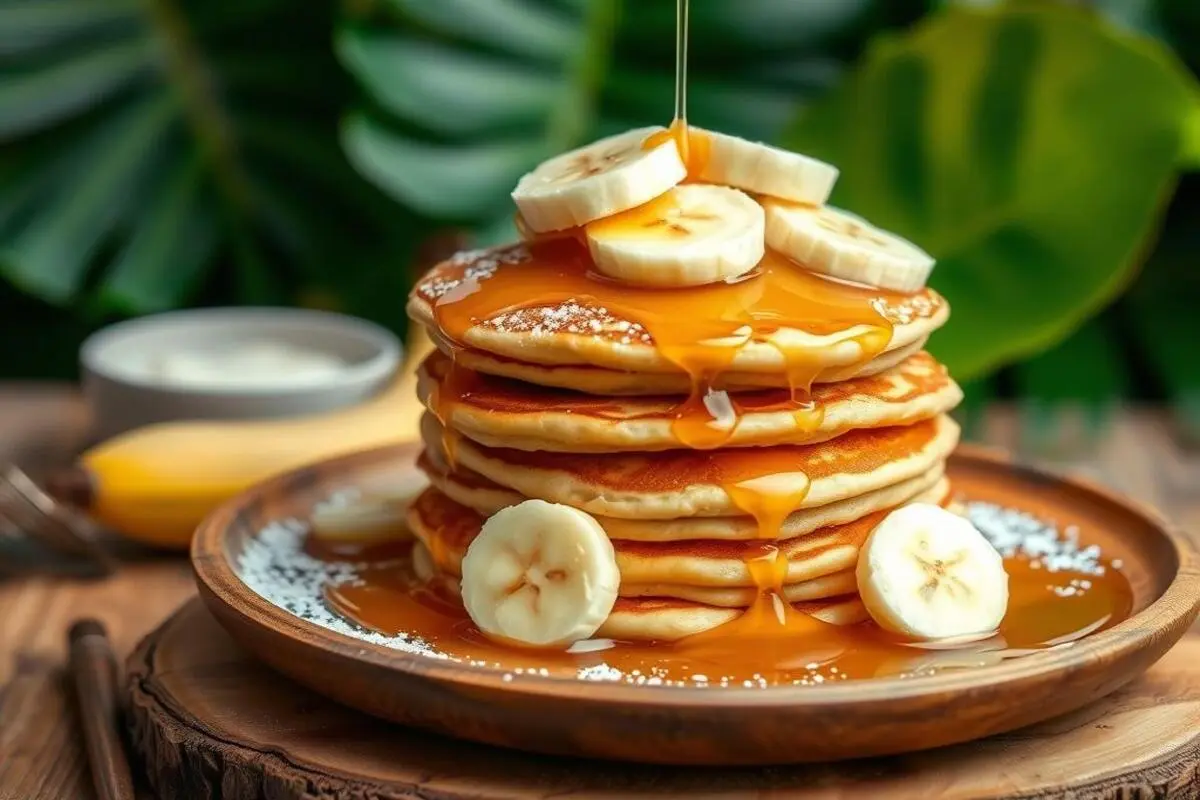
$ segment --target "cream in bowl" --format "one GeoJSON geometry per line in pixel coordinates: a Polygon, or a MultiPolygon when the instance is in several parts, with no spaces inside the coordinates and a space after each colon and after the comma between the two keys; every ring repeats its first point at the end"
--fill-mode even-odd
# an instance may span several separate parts
{"type": "Polygon", "coordinates": [[[319,412],[358,403],[383,388],[398,368],[401,351],[399,340],[386,329],[357,318],[325,312],[277,308],[213,308],[166,313],[124,322],[102,330],[86,340],[81,351],[84,392],[93,414],[95,436],[102,439],[145,424],[184,419],[244,419],[280,417],[319,412]]]}

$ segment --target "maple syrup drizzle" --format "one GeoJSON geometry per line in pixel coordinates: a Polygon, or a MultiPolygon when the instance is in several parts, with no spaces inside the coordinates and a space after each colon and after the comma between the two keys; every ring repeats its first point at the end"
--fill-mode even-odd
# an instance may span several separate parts
{"type": "Polygon", "coordinates": [[[458,447],[460,435],[453,427],[450,420],[454,404],[470,396],[467,382],[466,371],[458,365],[452,351],[447,376],[444,380],[434,382],[432,387],[429,408],[440,425],[441,433],[441,453],[448,467],[453,470],[458,465],[458,447]]]}
{"type": "MultiPolygon", "coordinates": [[[[805,397],[793,397],[793,409],[803,419],[816,416],[806,394],[817,375],[830,364],[832,350],[856,348],[854,363],[863,364],[881,354],[891,341],[893,325],[879,309],[902,303],[905,296],[830,280],[803,269],[777,254],[769,252],[753,274],[737,282],[664,290],[620,284],[595,275],[587,251],[570,239],[531,243],[528,256],[518,264],[505,265],[486,277],[465,281],[432,301],[438,330],[453,346],[464,347],[467,331],[477,324],[504,328],[494,321],[524,310],[547,309],[548,320],[561,308],[600,309],[621,322],[624,332],[635,323],[653,343],[659,355],[691,377],[694,389],[678,410],[675,433],[682,446],[704,449],[722,446],[729,438],[731,426],[720,424],[704,402],[717,394],[707,386],[713,377],[729,371],[739,353],[752,342],[773,346],[781,355],[790,384],[805,397]],[[813,344],[811,336],[831,337],[825,342],[813,344]]],[[[576,322],[563,322],[561,333],[589,333],[632,342],[632,335],[587,327],[596,320],[582,317],[576,322]]]]}
{"type": "Polygon", "coordinates": [[[687,75],[689,20],[689,0],[677,0],[676,18],[676,52],[674,98],[675,102],[673,126],[679,125],[683,134],[677,145],[682,159],[686,164],[689,160],[688,144],[686,135],[687,103],[687,75]]]}
{"type": "MultiPolygon", "coordinates": [[[[662,680],[694,683],[698,675],[730,686],[808,684],[909,674],[937,668],[981,665],[1075,640],[1118,623],[1132,613],[1133,593],[1126,577],[1105,560],[1103,574],[1067,570],[1049,571],[1022,555],[1004,559],[1010,587],[1009,608],[996,636],[939,650],[903,642],[869,622],[846,626],[828,624],[802,613],[778,599],[758,603],[733,622],[674,643],[615,642],[610,648],[591,653],[515,649],[489,640],[472,624],[456,595],[443,580],[424,582],[414,575],[406,558],[396,561],[396,549],[377,549],[355,582],[325,588],[326,601],[333,610],[366,629],[389,635],[408,633],[419,637],[441,652],[464,661],[486,664],[495,668],[576,677],[580,670],[604,664],[626,676],[659,676],[662,680]]],[[[777,560],[766,556],[773,545],[765,545],[764,557],[747,562],[762,583],[771,584],[781,579],[777,560]]]]}

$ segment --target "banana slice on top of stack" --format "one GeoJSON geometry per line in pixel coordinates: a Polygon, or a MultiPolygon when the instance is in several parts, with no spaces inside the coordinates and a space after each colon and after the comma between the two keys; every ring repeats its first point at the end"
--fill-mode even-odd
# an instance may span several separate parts
{"type": "Polygon", "coordinates": [[[687,139],[697,155],[690,175],[673,137],[662,127],[647,127],[612,136],[544,162],[521,179],[511,196],[519,209],[522,228],[530,235],[552,237],[574,229],[582,230],[598,272],[631,284],[661,288],[693,286],[736,279],[753,271],[768,247],[808,269],[837,278],[900,292],[915,292],[926,284],[935,260],[913,243],[874,226],[854,214],[824,205],[838,177],[838,169],[817,159],[721,133],[691,128],[687,139]]]}
{"type": "Polygon", "coordinates": [[[586,230],[588,247],[597,270],[613,278],[631,283],[662,287],[699,285],[737,278],[753,270],[763,257],[765,249],[765,217],[763,208],[744,192],[722,186],[702,184],[679,185],[647,204],[588,224],[586,230]]]}
{"type": "Polygon", "coordinates": [[[672,140],[650,146],[645,145],[661,128],[651,127],[627,131],[547,160],[521,178],[512,195],[525,224],[535,233],[546,233],[576,227],[644,204],[663,194],[684,180],[688,172],[672,140]]]}

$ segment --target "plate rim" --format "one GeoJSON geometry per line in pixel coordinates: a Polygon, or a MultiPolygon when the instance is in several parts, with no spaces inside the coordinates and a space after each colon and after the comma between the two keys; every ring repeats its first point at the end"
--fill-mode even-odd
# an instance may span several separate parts
{"type": "Polygon", "coordinates": [[[1090,662],[1114,661],[1147,648],[1165,636],[1173,643],[1185,632],[1200,611],[1200,554],[1178,527],[1152,507],[1082,477],[1063,475],[1016,461],[1004,450],[971,443],[959,444],[950,459],[1021,473],[1029,480],[1064,485],[1097,496],[1143,518],[1169,543],[1177,566],[1163,593],[1145,608],[1112,627],[1061,648],[983,668],[942,673],[917,680],[888,677],[819,686],[725,687],[718,688],[637,685],[560,676],[522,676],[522,680],[504,681],[505,670],[470,665],[391,648],[334,631],[297,616],[261,597],[242,580],[226,555],[225,536],[243,509],[252,506],[260,497],[310,483],[315,472],[343,472],[360,465],[418,453],[420,442],[405,442],[343,455],[275,476],[223,503],[199,525],[190,546],[190,560],[200,593],[207,602],[215,600],[246,623],[292,639],[309,639],[306,645],[377,668],[425,680],[549,700],[557,699],[586,704],[722,710],[803,706],[822,709],[869,706],[888,701],[911,701],[970,690],[1018,689],[1023,682],[1042,680],[1090,662]],[[575,693],[586,685],[587,693],[575,693]]]}

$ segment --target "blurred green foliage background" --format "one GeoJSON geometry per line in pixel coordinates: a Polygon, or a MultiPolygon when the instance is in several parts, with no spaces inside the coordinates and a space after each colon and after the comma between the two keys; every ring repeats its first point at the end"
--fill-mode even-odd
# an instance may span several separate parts
{"type": "MultiPolygon", "coordinates": [[[[668,122],[672,110],[675,0],[238,0],[0,0],[0,377],[73,375],[77,345],[88,331],[118,318],[189,305],[263,303],[335,308],[403,329],[403,304],[420,241],[443,229],[466,228],[481,243],[512,236],[509,192],[519,175],[545,157],[623,128],[668,122]]],[[[950,298],[955,315],[934,348],[969,385],[972,399],[1018,395],[1034,406],[1079,401],[1098,409],[1121,397],[1169,401],[1200,432],[1200,272],[1191,265],[1200,253],[1200,167],[1200,7],[1194,0],[975,2],[931,0],[692,0],[689,117],[696,124],[777,143],[831,160],[843,170],[834,201],[917,241],[939,258],[934,285],[950,298]]]]}

